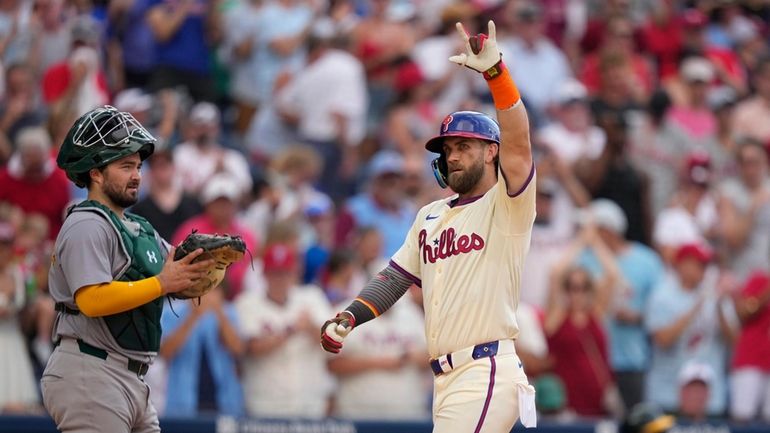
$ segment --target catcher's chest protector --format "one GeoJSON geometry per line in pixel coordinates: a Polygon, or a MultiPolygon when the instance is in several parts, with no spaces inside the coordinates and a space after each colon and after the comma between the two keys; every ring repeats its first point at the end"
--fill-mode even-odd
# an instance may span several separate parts
{"type": "MultiPolygon", "coordinates": [[[[152,226],[144,218],[127,213],[124,215],[131,221],[139,224],[140,228],[138,235],[130,232],[120,220],[118,216],[107,207],[95,201],[89,200],[81,203],[72,209],[72,212],[81,211],[87,211],[97,213],[108,220],[117,233],[123,249],[129,258],[128,267],[120,274],[113,277],[117,280],[124,281],[135,281],[151,277],[159,274],[164,264],[164,260],[152,226]]],[[[160,320],[163,307],[163,296],[155,300],[131,310],[113,315],[102,317],[108,328],[118,344],[123,348],[129,350],[148,352],[158,352],[161,334],[160,320]]]]}

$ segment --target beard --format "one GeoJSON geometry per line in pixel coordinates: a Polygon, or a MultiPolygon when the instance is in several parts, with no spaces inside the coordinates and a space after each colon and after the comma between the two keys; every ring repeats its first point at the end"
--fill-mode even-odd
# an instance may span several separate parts
{"type": "Polygon", "coordinates": [[[449,187],[456,193],[461,194],[465,194],[473,190],[483,176],[484,170],[484,165],[483,160],[478,160],[470,166],[466,168],[461,172],[449,173],[447,180],[449,187]]]}
{"type": "Polygon", "coordinates": [[[130,182],[122,187],[116,183],[110,182],[108,178],[104,185],[103,193],[115,204],[123,208],[127,208],[137,203],[138,199],[138,192],[139,182],[130,182]],[[138,189],[129,192],[128,189],[133,187],[138,189]]]}

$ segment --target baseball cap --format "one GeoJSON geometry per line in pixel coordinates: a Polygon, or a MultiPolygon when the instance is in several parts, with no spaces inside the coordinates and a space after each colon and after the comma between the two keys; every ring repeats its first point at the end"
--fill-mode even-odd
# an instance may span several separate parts
{"type": "Polygon", "coordinates": [[[14,226],[7,222],[0,222],[0,243],[10,243],[14,241],[15,237],[15,231],[14,226]]]}
{"type": "Polygon", "coordinates": [[[680,370],[678,378],[679,386],[683,386],[695,381],[700,381],[707,385],[712,383],[714,376],[714,370],[710,365],[700,362],[694,361],[690,361],[680,370]]]}
{"type": "Polygon", "coordinates": [[[556,97],[557,102],[561,105],[569,104],[575,102],[581,102],[587,100],[588,94],[586,87],[579,81],[574,79],[569,79],[561,84],[558,90],[556,97]]]}
{"type": "Polygon", "coordinates": [[[189,118],[191,122],[200,123],[218,123],[220,114],[219,109],[213,103],[207,102],[199,102],[193,106],[190,112],[189,118]]]}
{"type": "Polygon", "coordinates": [[[692,242],[681,245],[677,250],[675,256],[675,264],[687,258],[694,258],[704,264],[709,263],[713,257],[713,251],[709,246],[701,242],[692,242]]]}
{"type": "Polygon", "coordinates": [[[219,174],[214,176],[207,182],[202,191],[200,197],[202,204],[206,205],[219,198],[226,198],[232,201],[237,201],[240,197],[240,187],[236,181],[231,176],[224,174],[219,174]]]}
{"type": "Polygon", "coordinates": [[[620,207],[614,202],[608,199],[596,199],[589,206],[589,213],[596,225],[609,230],[619,235],[623,236],[627,229],[628,223],[626,215],[620,207]]]}
{"type": "Polygon", "coordinates": [[[399,92],[404,92],[412,89],[418,86],[424,82],[425,78],[419,66],[413,62],[408,62],[397,68],[394,80],[394,88],[399,92]]]}
{"type": "Polygon", "coordinates": [[[305,204],[304,209],[305,217],[312,218],[328,214],[333,209],[333,204],[330,198],[324,194],[319,193],[317,194],[313,194],[309,200],[305,204]]]}
{"type": "Polygon", "coordinates": [[[264,272],[274,272],[291,270],[297,265],[298,259],[296,250],[290,245],[280,243],[271,245],[267,248],[263,256],[263,266],[264,272]]]}
{"type": "Polygon", "coordinates": [[[137,112],[146,111],[150,109],[152,105],[152,96],[148,95],[138,88],[131,88],[122,91],[116,95],[113,105],[120,111],[137,112]]]}
{"type": "Polygon", "coordinates": [[[692,152],[687,156],[685,164],[685,179],[693,184],[701,186],[708,186],[712,178],[712,174],[711,159],[709,154],[705,152],[692,152]]]}
{"type": "Polygon", "coordinates": [[[692,57],[685,60],[680,67],[680,73],[683,79],[689,82],[705,82],[707,83],[712,82],[715,76],[714,69],[710,61],[702,57],[692,57]]]}
{"type": "Polygon", "coordinates": [[[404,172],[405,161],[401,154],[395,151],[389,150],[381,150],[375,154],[369,164],[369,172],[371,178],[375,178],[385,174],[389,174],[393,173],[398,174],[403,174],[404,172]]]}

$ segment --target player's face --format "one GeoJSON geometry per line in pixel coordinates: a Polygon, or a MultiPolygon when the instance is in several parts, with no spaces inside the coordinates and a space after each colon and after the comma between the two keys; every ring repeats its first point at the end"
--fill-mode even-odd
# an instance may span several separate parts
{"type": "Polygon", "coordinates": [[[101,187],[104,194],[115,204],[123,208],[130,207],[138,201],[138,192],[141,179],[140,171],[142,162],[138,154],[132,154],[116,161],[108,165],[103,172],[102,182],[101,187]]]}
{"type": "Polygon", "coordinates": [[[461,137],[449,137],[444,142],[444,151],[447,159],[448,171],[447,181],[450,188],[455,192],[459,194],[464,194],[473,190],[484,174],[485,164],[488,154],[489,145],[481,140],[461,137]]]}

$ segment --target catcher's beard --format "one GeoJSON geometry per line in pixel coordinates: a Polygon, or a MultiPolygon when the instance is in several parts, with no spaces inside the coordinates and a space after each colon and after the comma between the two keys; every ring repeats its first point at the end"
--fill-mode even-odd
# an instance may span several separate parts
{"type": "Polygon", "coordinates": [[[463,169],[462,172],[449,173],[447,179],[449,187],[455,192],[459,194],[465,194],[471,191],[478,183],[482,177],[484,172],[484,162],[482,159],[478,159],[471,165],[463,169]]]}
{"type": "Polygon", "coordinates": [[[138,199],[138,189],[139,186],[138,181],[135,185],[130,182],[123,186],[121,186],[116,183],[112,182],[107,178],[103,188],[103,193],[115,204],[123,208],[127,208],[137,203],[138,199]],[[137,189],[132,193],[127,190],[129,186],[135,186],[137,189]]]}

